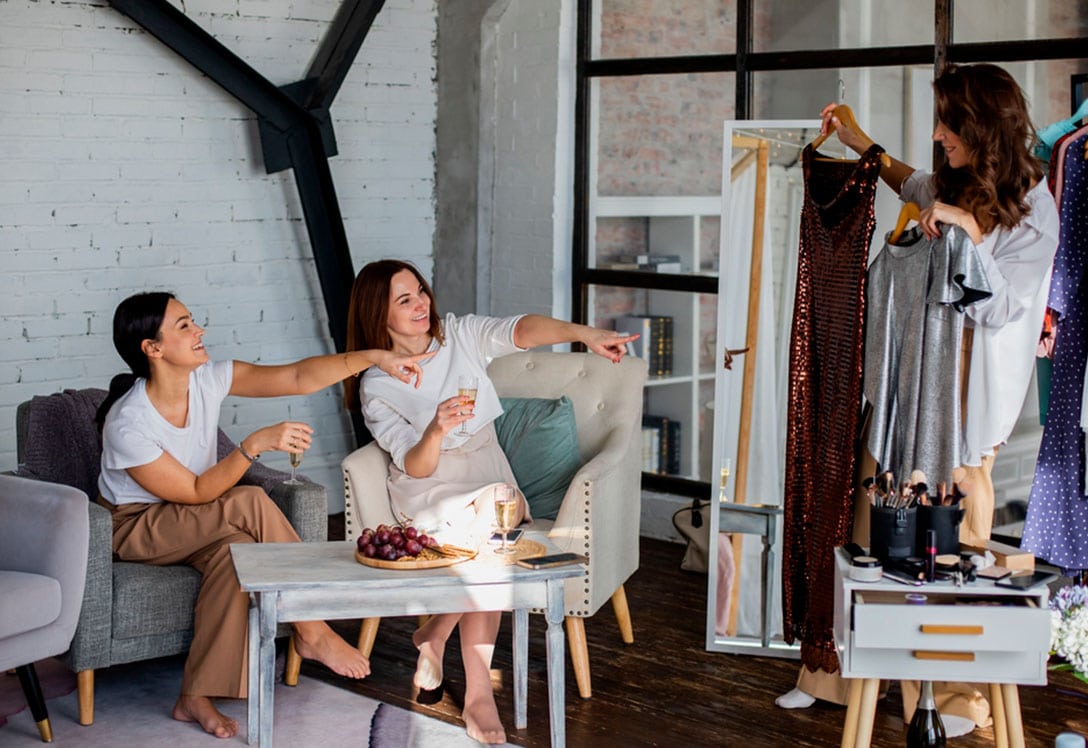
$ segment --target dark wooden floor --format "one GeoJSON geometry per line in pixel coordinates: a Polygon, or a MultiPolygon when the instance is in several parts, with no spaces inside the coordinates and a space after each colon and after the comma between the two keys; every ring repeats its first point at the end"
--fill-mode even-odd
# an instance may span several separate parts
{"type": "MultiPolygon", "coordinates": [[[[592,670],[593,698],[579,699],[568,659],[566,721],[567,745],[573,748],[657,746],[838,746],[845,709],[820,702],[810,709],[787,711],[774,706],[774,697],[794,687],[799,667],[796,661],[708,652],[704,650],[705,577],[679,570],[683,546],[643,538],[640,569],[625,585],[635,630],[635,644],[623,646],[610,605],[585,622],[592,670]]],[[[441,700],[432,704],[418,704],[411,680],[417,655],[409,639],[417,621],[405,618],[382,621],[373,655],[371,677],[359,682],[347,681],[307,661],[302,672],[371,697],[458,725],[463,682],[456,641],[451,641],[446,658],[446,683],[441,700]]],[[[511,743],[534,748],[549,746],[543,617],[530,616],[529,723],[527,730],[512,730],[511,660],[509,616],[505,616],[493,664],[497,697],[511,743]]],[[[1067,673],[1052,673],[1049,686],[1020,688],[1027,746],[1052,746],[1056,733],[1068,729],[1088,735],[1088,687],[1067,673]]],[[[904,746],[898,685],[891,684],[888,698],[879,703],[873,738],[873,746],[904,746]]],[[[950,741],[951,747],[993,746],[992,729],[978,729],[971,735],[950,741]]],[[[332,624],[352,643],[359,632],[356,620],[332,624]]],[[[330,538],[342,538],[342,516],[330,520],[330,538]]]]}

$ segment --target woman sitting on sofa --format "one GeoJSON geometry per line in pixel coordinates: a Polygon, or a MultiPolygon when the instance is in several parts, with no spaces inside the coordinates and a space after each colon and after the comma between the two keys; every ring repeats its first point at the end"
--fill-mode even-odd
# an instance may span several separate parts
{"type": "MultiPolygon", "coordinates": [[[[193,641],[184,667],[181,693],[173,709],[174,719],[199,723],[207,733],[226,739],[237,733],[237,722],[218,711],[211,698],[243,698],[247,695],[246,646],[249,600],[239,586],[229,552],[230,542],[299,542],[299,537],[272,500],[258,487],[236,485],[253,461],[268,450],[302,453],[311,445],[313,429],[303,422],[285,422],[259,429],[242,439],[235,450],[219,461],[216,452],[220,405],[226,396],[269,397],[312,393],[373,365],[381,367],[397,385],[407,390],[413,376],[419,385],[423,355],[404,356],[386,351],[365,351],[314,357],[279,366],[261,366],[239,361],[211,361],[203,343],[204,331],[193,319],[188,309],[169,292],[135,294],[119,304],[113,319],[114,345],[133,373],[116,375],[98,414],[103,440],[98,501],[113,513],[113,552],[119,560],[157,564],[188,564],[204,575],[195,609],[193,641]]],[[[321,621],[294,623],[298,654],[317,660],[344,677],[362,678],[370,673],[369,661],[321,621]]]]}

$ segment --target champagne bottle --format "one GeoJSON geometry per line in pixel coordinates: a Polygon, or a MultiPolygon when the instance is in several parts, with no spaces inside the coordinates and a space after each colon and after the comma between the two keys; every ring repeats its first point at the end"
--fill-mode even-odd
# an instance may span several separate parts
{"type": "Polygon", "coordinates": [[[932,682],[922,680],[918,703],[912,719],[908,728],[906,744],[908,748],[943,748],[946,744],[945,730],[935,703],[932,682]]]}

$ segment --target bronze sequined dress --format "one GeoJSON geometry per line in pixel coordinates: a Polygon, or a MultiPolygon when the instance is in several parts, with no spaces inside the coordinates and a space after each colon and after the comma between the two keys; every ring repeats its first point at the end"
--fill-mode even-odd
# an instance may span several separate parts
{"type": "Polygon", "coordinates": [[[871,237],[875,227],[874,200],[883,150],[874,144],[857,162],[821,160],[810,146],[803,151],[805,191],[802,211],[795,305],[791,336],[784,506],[783,591],[784,631],[787,641],[801,640],[802,663],[812,670],[837,671],[838,663],[833,640],[834,548],[851,540],[855,454],[859,437],[863,363],[863,330],[866,268],[871,237]]]}

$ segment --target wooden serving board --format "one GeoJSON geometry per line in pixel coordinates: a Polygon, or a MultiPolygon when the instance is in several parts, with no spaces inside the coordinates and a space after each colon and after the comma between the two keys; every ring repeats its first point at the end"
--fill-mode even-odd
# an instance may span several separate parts
{"type": "Polygon", "coordinates": [[[436,568],[454,565],[471,559],[475,555],[443,555],[424,559],[407,557],[395,560],[390,560],[366,557],[356,547],[354,554],[356,561],[364,565],[378,568],[408,570],[414,570],[436,568]]]}

